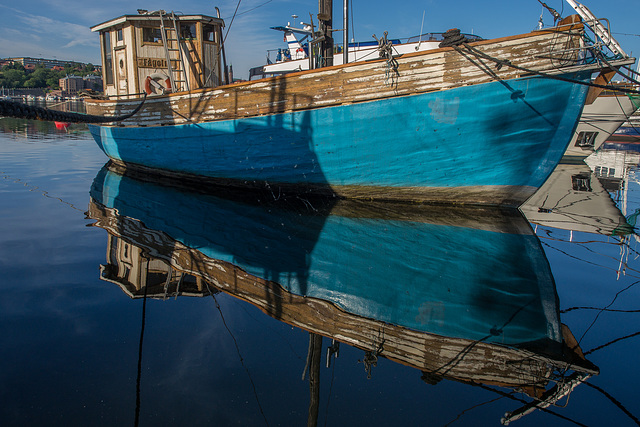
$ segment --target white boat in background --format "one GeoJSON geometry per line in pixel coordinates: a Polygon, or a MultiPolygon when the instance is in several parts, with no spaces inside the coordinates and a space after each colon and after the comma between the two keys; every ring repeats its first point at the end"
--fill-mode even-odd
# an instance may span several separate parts
{"type": "Polygon", "coordinates": [[[627,215],[626,208],[626,202],[624,198],[627,182],[633,171],[637,170],[640,164],[640,152],[634,148],[638,146],[634,144],[625,144],[607,143],[602,148],[585,159],[585,162],[610,192],[623,192],[622,208],[623,214],[627,215]]]}
{"type": "Polygon", "coordinates": [[[599,148],[624,123],[640,108],[640,97],[623,94],[619,92],[606,91],[601,94],[591,103],[585,105],[577,127],[567,149],[565,156],[569,157],[586,158],[599,148]]]}
{"type": "MultiPolygon", "coordinates": [[[[609,141],[616,143],[635,143],[640,142],[640,110],[636,110],[634,114],[630,115],[627,119],[614,133],[609,141]]],[[[637,79],[640,75],[640,60],[637,65],[637,70],[635,76],[637,79]]]]}
{"type": "Polygon", "coordinates": [[[607,142],[620,143],[636,143],[640,142],[640,110],[636,110],[636,112],[627,119],[611,136],[607,142]]]}
{"type": "MultiPolygon", "coordinates": [[[[267,65],[252,68],[249,73],[250,80],[317,68],[312,62],[309,53],[310,41],[313,37],[313,26],[301,22],[302,28],[293,27],[290,22],[285,26],[278,26],[270,28],[284,33],[284,40],[287,44],[286,48],[275,49],[267,51],[267,65]]],[[[406,39],[390,39],[386,41],[391,43],[394,55],[399,55],[435,49],[439,49],[439,45],[444,39],[444,33],[425,33],[406,39]]],[[[378,41],[374,40],[363,42],[349,42],[348,59],[349,63],[367,60],[379,59],[379,47],[384,38],[378,41]]],[[[336,45],[334,49],[333,65],[340,65],[344,63],[343,45],[336,45]]],[[[461,34],[470,41],[483,40],[479,36],[468,34],[461,34]]]]}
{"type": "Polygon", "coordinates": [[[618,207],[605,187],[600,181],[597,174],[593,172],[586,163],[572,164],[560,163],[545,183],[520,209],[529,221],[536,226],[551,227],[563,230],[600,234],[609,236],[618,235],[625,235],[633,232],[633,228],[628,224],[625,217],[618,207]]]}

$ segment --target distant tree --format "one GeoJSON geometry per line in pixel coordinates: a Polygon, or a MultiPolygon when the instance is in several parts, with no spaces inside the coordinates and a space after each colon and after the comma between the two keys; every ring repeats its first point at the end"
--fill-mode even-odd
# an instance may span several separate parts
{"type": "Polygon", "coordinates": [[[32,70],[27,70],[19,63],[4,66],[0,70],[0,85],[9,88],[18,88],[22,87],[33,88],[42,88],[59,89],[59,79],[69,75],[76,75],[80,76],[93,75],[101,75],[93,71],[96,67],[92,64],[87,64],[81,67],[70,65],[65,66],[63,70],[55,70],[46,68],[42,65],[38,65],[32,70]]]}
{"type": "Polygon", "coordinates": [[[24,83],[24,87],[31,88],[42,88],[47,87],[47,79],[51,71],[43,67],[37,67],[34,71],[26,76],[27,78],[24,83]]]}
{"type": "Polygon", "coordinates": [[[17,62],[12,63],[14,64],[8,64],[3,67],[2,66],[2,70],[20,70],[25,71],[25,69],[23,65],[17,62]]]}
{"type": "Polygon", "coordinates": [[[59,85],[59,81],[60,77],[56,76],[52,76],[46,80],[46,86],[52,89],[56,89],[54,90],[60,89],[59,85]]]}
{"type": "Polygon", "coordinates": [[[2,72],[2,77],[0,80],[0,86],[11,88],[18,88],[22,87],[26,79],[26,74],[23,67],[23,70],[15,69],[6,69],[4,68],[2,72]]]}

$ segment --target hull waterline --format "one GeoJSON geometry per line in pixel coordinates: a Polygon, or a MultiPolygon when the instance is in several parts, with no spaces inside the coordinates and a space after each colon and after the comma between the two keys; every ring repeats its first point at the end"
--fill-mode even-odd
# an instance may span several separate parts
{"type": "MultiPolygon", "coordinates": [[[[297,191],[311,190],[351,198],[485,205],[519,206],[541,186],[562,157],[582,110],[588,87],[567,82],[536,77],[529,77],[462,87],[443,91],[344,105],[247,118],[177,125],[140,127],[91,126],[92,134],[107,156],[117,163],[208,183],[252,187],[276,186],[297,191]]],[[[586,81],[590,73],[581,72],[565,76],[586,81]]]]}

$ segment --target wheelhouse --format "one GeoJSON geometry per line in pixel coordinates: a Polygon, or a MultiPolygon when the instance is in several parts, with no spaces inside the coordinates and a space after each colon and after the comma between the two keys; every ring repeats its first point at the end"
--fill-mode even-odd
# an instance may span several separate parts
{"type": "Polygon", "coordinates": [[[92,27],[91,30],[99,33],[103,68],[103,78],[104,94],[110,97],[130,97],[139,96],[145,92],[150,95],[172,93],[204,88],[212,88],[229,82],[229,78],[224,61],[224,54],[222,30],[224,22],[221,18],[203,15],[176,15],[175,13],[162,11],[150,12],[139,10],[137,15],[125,15],[92,27]]]}

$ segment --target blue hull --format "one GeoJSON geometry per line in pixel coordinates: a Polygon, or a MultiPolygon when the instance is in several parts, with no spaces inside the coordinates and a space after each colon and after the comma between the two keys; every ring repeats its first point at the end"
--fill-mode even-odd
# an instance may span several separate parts
{"type": "Polygon", "coordinates": [[[502,210],[483,214],[494,221],[495,229],[478,227],[474,211],[465,211],[463,216],[455,216],[449,208],[443,222],[434,221],[422,211],[420,215],[409,215],[404,204],[400,215],[389,218],[392,204],[381,211],[369,210],[365,216],[356,210],[339,210],[333,199],[324,200],[327,206],[313,200],[313,208],[298,207],[290,200],[274,203],[252,203],[209,195],[192,193],[137,180],[103,169],[96,178],[91,189],[92,199],[104,207],[116,209],[117,215],[139,220],[147,229],[161,231],[172,239],[198,251],[208,258],[228,262],[257,277],[276,282],[290,293],[329,301],[349,313],[419,331],[452,337],[510,345],[552,346],[562,341],[554,280],[540,243],[525,219],[518,215],[507,217],[502,210]],[[343,215],[333,214],[338,209],[343,215]]]}
{"type": "MultiPolygon", "coordinates": [[[[424,94],[386,99],[356,104],[240,119],[171,126],[143,127],[90,127],[94,138],[110,159],[131,166],[140,166],[172,174],[206,178],[239,184],[278,184],[329,188],[339,194],[358,197],[403,198],[402,191],[409,198],[431,201],[453,191],[450,202],[519,205],[542,185],[563,155],[581,113],[588,87],[556,80],[531,77],[470,86],[424,94]],[[466,195],[485,190],[485,196],[466,195]]],[[[587,81],[590,73],[565,76],[587,81]]]]}

